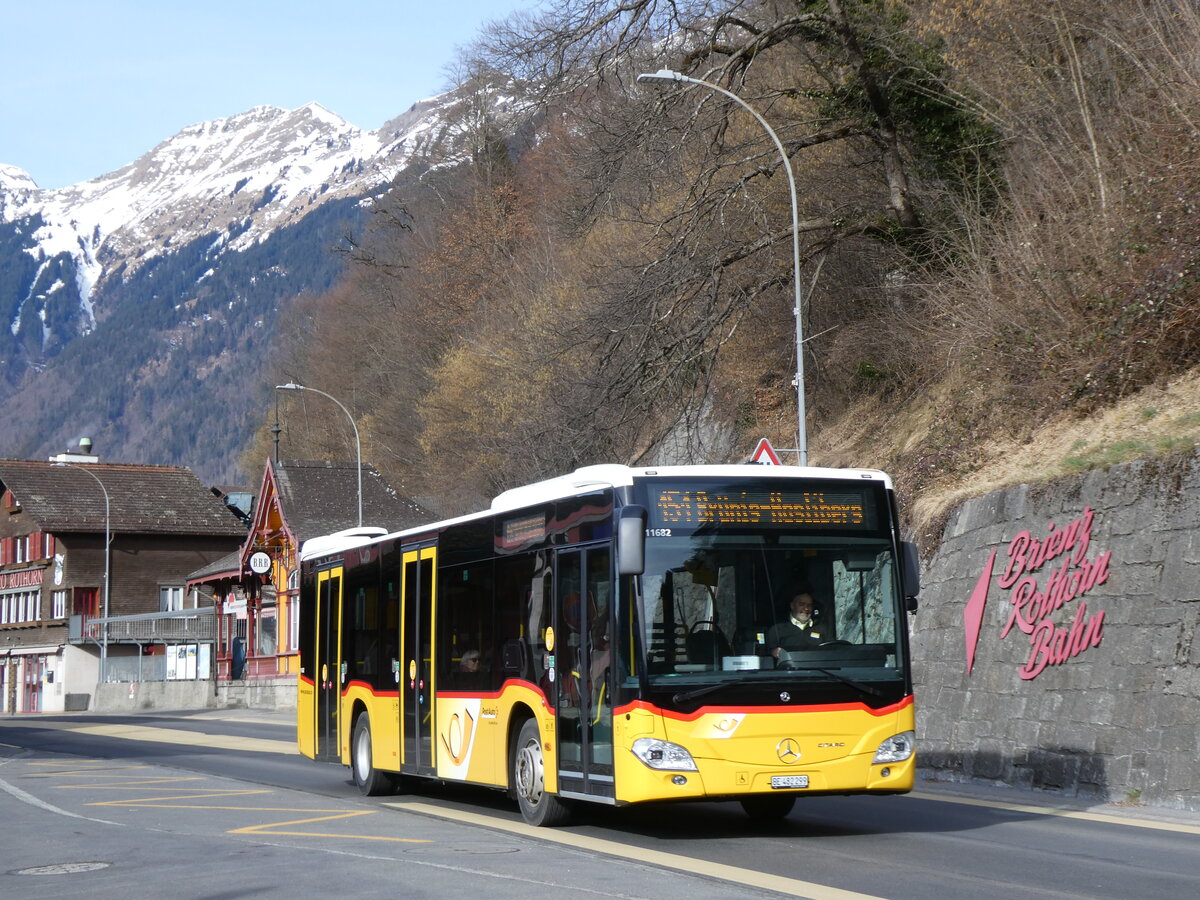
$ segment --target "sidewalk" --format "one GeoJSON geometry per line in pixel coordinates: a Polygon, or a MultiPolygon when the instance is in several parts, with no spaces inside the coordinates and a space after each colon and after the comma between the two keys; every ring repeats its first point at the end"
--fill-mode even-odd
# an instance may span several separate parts
{"type": "Polygon", "coordinates": [[[993,806],[1048,815],[1057,815],[1119,821],[1123,824],[1142,823],[1200,834],[1200,810],[1182,810],[1136,803],[1114,802],[1096,798],[1076,797],[1000,784],[965,783],[949,781],[939,772],[919,771],[912,795],[948,801],[993,806]]]}

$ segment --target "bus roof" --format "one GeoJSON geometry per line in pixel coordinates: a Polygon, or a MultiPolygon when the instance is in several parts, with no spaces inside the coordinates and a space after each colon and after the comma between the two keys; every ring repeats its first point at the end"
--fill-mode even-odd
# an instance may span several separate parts
{"type": "Polygon", "coordinates": [[[364,527],[345,530],[309,539],[303,542],[300,555],[301,561],[336,553],[380,539],[387,535],[387,530],[379,527],[364,527]]]}
{"type": "Polygon", "coordinates": [[[632,468],[622,465],[599,465],[581,468],[570,474],[512,489],[497,496],[491,504],[491,512],[507,511],[571,496],[589,488],[618,487],[632,485],[635,479],[649,477],[743,478],[750,477],[763,479],[804,477],[831,480],[880,480],[890,490],[892,485],[889,475],[877,470],[809,467],[728,464],[723,465],[693,465],[632,468]]]}
{"type": "Polygon", "coordinates": [[[360,528],[347,530],[305,541],[301,553],[301,561],[341,552],[392,537],[408,537],[485,517],[495,513],[515,510],[573,496],[585,491],[630,486],[636,479],[647,477],[740,478],[772,479],[777,478],[806,478],[860,482],[866,480],[882,482],[887,489],[893,488],[890,476],[879,470],[737,464],[661,466],[634,468],[614,463],[580,468],[572,473],[508,490],[495,497],[490,508],[463,516],[409,528],[389,535],[381,528],[360,528]]]}

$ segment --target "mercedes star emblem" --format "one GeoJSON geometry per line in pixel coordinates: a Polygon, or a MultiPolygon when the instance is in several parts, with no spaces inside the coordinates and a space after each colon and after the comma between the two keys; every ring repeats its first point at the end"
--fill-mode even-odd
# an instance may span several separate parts
{"type": "Polygon", "coordinates": [[[786,764],[795,764],[800,758],[801,754],[801,750],[799,742],[792,738],[785,738],[778,743],[777,748],[777,754],[779,759],[786,764]]]}

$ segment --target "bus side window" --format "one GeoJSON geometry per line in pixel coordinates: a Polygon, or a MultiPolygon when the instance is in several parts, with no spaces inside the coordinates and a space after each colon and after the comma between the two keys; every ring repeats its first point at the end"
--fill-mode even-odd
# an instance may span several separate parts
{"type": "Polygon", "coordinates": [[[535,624],[532,620],[539,617],[538,604],[534,602],[533,591],[541,589],[541,577],[535,577],[537,554],[528,553],[498,560],[496,568],[496,632],[498,651],[498,682],[510,678],[536,680],[532,668],[532,655],[529,636],[535,624]]]}
{"type": "Polygon", "coordinates": [[[440,572],[439,586],[438,645],[438,667],[441,684],[448,689],[476,690],[486,687],[489,680],[493,657],[492,606],[493,582],[493,567],[491,561],[467,565],[447,567],[440,572]]]}

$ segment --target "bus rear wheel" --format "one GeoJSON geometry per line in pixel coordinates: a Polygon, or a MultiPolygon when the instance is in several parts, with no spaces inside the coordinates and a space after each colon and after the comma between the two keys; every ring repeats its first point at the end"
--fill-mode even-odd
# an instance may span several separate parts
{"type": "Polygon", "coordinates": [[[355,783],[365,796],[378,796],[395,792],[396,782],[390,774],[377,770],[373,766],[371,729],[368,714],[364,712],[360,714],[356,720],[352,737],[351,754],[351,766],[355,783]]]}
{"type": "Polygon", "coordinates": [[[792,810],[796,801],[795,795],[783,794],[751,795],[743,798],[740,802],[746,814],[752,819],[758,821],[776,821],[785,818],[792,810]]]}
{"type": "Polygon", "coordinates": [[[529,718],[521,727],[511,760],[511,784],[514,791],[524,820],[531,825],[550,827],[563,825],[570,819],[571,809],[569,804],[545,790],[545,761],[537,721],[529,718]]]}

